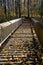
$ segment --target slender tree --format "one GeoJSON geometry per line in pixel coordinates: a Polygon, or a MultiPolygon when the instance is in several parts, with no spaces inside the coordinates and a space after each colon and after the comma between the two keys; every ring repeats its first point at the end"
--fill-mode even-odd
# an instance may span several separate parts
{"type": "Polygon", "coordinates": [[[12,7],[13,17],[14,15],[14,0],[12,0],[12,7]]]}
{"type": "Polygon", "coordinates": [[[6,0],[2,0],[2,2],[4,10],[5,16],[6,14],[6,0]]]}
{"type": "Polygon", "coordinates": [[[43,0],[41,0],[41,19],[43,15],[43,0]]]}
{"type": "Polygon", "coordinates": [[[28,14],[28,18],[29,16],[29,0],[27,2],[28,14]]]}
{"type": "Polygon", "coordinates": [[[10,0],[7,0],[8,4],[8,17],[10,17],[10,0]]]}
{"type": "Polygon", "coordinates": [[[17,8],[18,8],[17,4],[17,0],[15,0],[15,8],[16,18],[18,18],[18,12],[17,8]]]}
{"type": "Polygon", "coordinates": [[[25,15],[25,1],[27,0],[24,0],[24,17],[25,15]]]}
{"type": "Polygon", "coordinates": [[[21,9],[20,0],[19,1],[19,17],[21,17],[21,9]]]}

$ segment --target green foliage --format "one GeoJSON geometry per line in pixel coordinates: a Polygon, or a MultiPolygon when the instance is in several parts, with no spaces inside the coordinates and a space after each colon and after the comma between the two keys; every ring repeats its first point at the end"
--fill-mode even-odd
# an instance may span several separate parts
{"type": "Polygon", "coordinates": [[[3,8],[0,4],[0,23],[6,22],[13,19],[17,19],[15,18],[17,17],[13,16],[14,14],[11,12],[11,13],[7,11],[6,10],[6,15],[3,8]],[[10,14],[12,13],[12,15],[10,14]]]}
{"type": "Polygon", "coordinates": [[[38,3],[37,5],[33,6],[32,5],[30,9],[31,13],[31,17],[33,17],[42,22],[43,20],[43,0],[41,0],[41,2],[40,3],[42,4],[40,4],[38,3]]]}
{"type": "Polygon", "coordinates": [[[6,17],[2,15],[0,17],[0,23],[6,22],[12,20],[17,18],[13,16],[6,17]]]}
{"type": "Polygon", "coordinates": [[[41,5],[41,10],[43,16],[43,0],[42,0],[41,5]]]}
{"type": "Polygon", "coordinates": [[[39,8],[39,12],[38,12],[41,18],[41,21],[43,21],[43,0],[41,2],[41,6],[39,8]]]}

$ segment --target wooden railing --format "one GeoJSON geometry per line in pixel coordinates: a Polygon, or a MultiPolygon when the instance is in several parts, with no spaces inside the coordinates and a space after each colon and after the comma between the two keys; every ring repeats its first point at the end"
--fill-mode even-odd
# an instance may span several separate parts
{"type": "Polygon", "coordinates": [[[39,40],[43,47],[43,23],[40,22],[35,19],[32,18],[31,21],[32,19],[32,23],[36,32],[37,36],[39,40]]]}
{"type": "Polygon", "coordinates": [[[0,25],[0,47],[4,42],[15,30],[22,24],[22,20],[24,19],[20,18],[18,19],[12,20],[8,22],[2,23],[0,25]]]}

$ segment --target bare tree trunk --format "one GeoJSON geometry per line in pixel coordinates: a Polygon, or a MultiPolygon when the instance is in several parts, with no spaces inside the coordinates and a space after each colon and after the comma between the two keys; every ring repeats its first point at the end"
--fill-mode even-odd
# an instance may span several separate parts
{"type": "Polygon", "coordinates": [[[10,17],[10,11],[9,0],[7,1],[8,3],[8,17],[10,17]]]}
{"type": "Polygon", "coordinates": [[[21,16],[21,11],[20,4],[20,0],[19,1],[19,19],[21,16]]]}
{"type": "MultiPolygon", "coordinates": [[[[25,14],[25,0],[24,1],[24,14],[25,14]]],[[[24,15],[24,16],[25,16],[25,15],[24,15]]]]}
{"type": "Polygon", "coordinates": [[[16,18],[18,18],[17,6],[17,0],[15,0],[15,8],[16,18]]]}
{"type": "Polygon", "coordinates": [[[4,12],[6,17],[6,0],[3,0],[4,7],[3,5],[4,8],[4,12]]]}
{"type": "Polygon", "coordinates": [[[27,2],[28,14],[28,18],[29,16],[29,0],[27,2]]]}

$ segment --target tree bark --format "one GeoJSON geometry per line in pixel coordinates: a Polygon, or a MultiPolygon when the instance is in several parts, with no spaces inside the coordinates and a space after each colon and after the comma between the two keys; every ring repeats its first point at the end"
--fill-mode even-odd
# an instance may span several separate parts
{"type": "Polygon", "coordinates": [[[29,0],[27,2],[28,14],[28,18],[29,16],[29,0]]]}
{"type": "Polygon", "coordinates": [[[20,4],[20,0],[19,1],[19,19],[21,16],[21,11],[20,4]]]}
{"type": "Polygon", "coordinates": [[[15,0],[15,8],[16,18],[18,18],[18,14],[17,5],[17,0],[15,0]]]}

